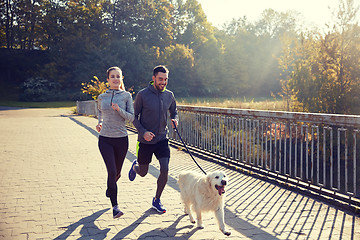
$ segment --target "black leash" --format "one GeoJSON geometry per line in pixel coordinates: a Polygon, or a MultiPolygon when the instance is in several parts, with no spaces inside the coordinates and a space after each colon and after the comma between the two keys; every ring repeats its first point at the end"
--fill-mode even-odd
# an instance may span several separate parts
{"type": "Polygon", "coordinates": [[[185,147],[187,151],[191,157],[192,159],[201,170],[206,176],[206,172],[203,169],[197,162],[194,158],[186,145],[181,136],[174,122],[173,124],[175,132],[177,132],[178,135],[181,141],[185,147]]]}

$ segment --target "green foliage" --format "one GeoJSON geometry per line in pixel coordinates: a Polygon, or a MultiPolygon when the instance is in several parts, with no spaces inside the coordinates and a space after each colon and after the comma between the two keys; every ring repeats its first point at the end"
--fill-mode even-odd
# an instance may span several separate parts
{"type": "MultiPolygon", "coordinates": [[[[315,31],[300,32],[299,12],[278,12],[272,9],[266,9],[256,21],[251,22],[245,17],[235,19],[218,29],[209,23],[200,3],[196,0],[143,0],[38,0],[34,1],[14,0],[0,1],[0,48],[13,51],[9,54],[0,52],[0,65],[6,67],[1,69],[0,75],[1,79],[19,84],[30,78],[38,77],[49,82],[56,82],[58,90],[52,98],[65,99],[81,99],[88,96],[80,94],[81,83],[95,75],[105,77],[105,70],[111,66],[120,66],[124,75],[124,84],[136,93],[150,82],[153,66],[164,63],[170,71],[168,88],[174,92],[177,97],[189,96],[226,97],[270,97],[271,92],[279,92],[290,111],[307,111],[337,113],[359,113],[360,66],[360,31],[358,23],[354,21],[358,13],[358,9],[353,0],[340,0],[338,10],[334,12],[335,24],[325,35],[315,31]],[[34,58],[33,52],[43,52],[41,59],[34,58]],[[16,50],[20,51],[24,58],[14,54],[16,50]]],[[[24,89],[23,99],[34,97],[41,92],[28,87],[24,89]]]]}
{"type": "Polygon", "coordinates": [[[159,57],[162,59],[169,69],[173,69],[170,71],[169,84],[169,88],[173,89],[174,93],[185,96],[190,94],[193,88],[189,86],[194,86],[196,83],[193,78],[194,56],[193,50],[181,44],[177,44],[166,47],[159,57]]]}
{"type": "MultiPolygon", "coordinates": [[[[359,73],[360,63],[360,29],[358,25],[350,24],[354,16],[354,7],[349,5],[342,5],[337,15],[339,21],[339,25],[335,25],[334,29],[323,36],[317,36],[311,33],[307,35],[303,35],[299,38],[283,38],[284,47],[283,50],[283,56],[279,58],[279,63],[284,73],[282,81],[282,92],[280,95],[286,99],[291,110],[298,111],[318,112],[327,113],[341,113],[350,114],[359,113],[360,103],[359,101],[360,97],[359,91],[360,81],[359,73]]],[[[353,1],[346,1],[349,4],[353,1]]]]}
{"type": "Polygon", "coordinates": [[[59,92],[59,83],[55,82],[51,82],[46,79],[38,77],[34,78],[30,78],[26,80],[23,84],[23,89],[24,89],[23,93],[21,97],[21,100],[25,101],[34,102],[39,102],[54,101],[59,100],[60,97],[59,92]]]}
{"type": "Polygon", "coordinates": [[[3,106],[15,107],[26,108],[71,108],[72,113],[76,113],[76,102],[72,101],[57,101],[51,102],[53,101],[41,102],[32,102],[14,101],[4,100],[0,100],[0,105],[3,106]]]}

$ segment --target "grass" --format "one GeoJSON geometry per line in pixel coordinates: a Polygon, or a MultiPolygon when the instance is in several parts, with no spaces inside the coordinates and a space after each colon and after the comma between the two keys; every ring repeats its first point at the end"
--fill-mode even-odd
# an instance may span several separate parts
{"type": "MultiPolygon", "coordinates": [[[[249,109],[259,110],[282,111],[286,111],[286,107],[285,103],[281,100],[269,99],[255,99],[249,100],[245,99],[225,98],[181,98],[177,99],[177,105],[187,105],[196,106],[213,107],[226,108],[249,109]]],[[[24,102],[16,101],[0,100],[0,106],[18,107],[25,108],[72,108],[76,109],[76,102],[72,101],[48,102],[24,102]]]]}
{"type": "Polygon", "coordinates": [[[68,101],[50,102],[24,102],[16,101],[0,100],[0,106],[16,107],[27,108],[67,108],[76,107],[76,102],[72,101],[68,101]]]}
{"type": "Polygon", "coordinates": [[[207,107],[233,108],[242,109],[267,110],[274,111],[286,111],[286,106],[285,102],[281,100],[269,99],[253,99],[249,100],[245,99],[225,98],[177,98],[177,104],[180,105],[202,106],[207,107]]]}

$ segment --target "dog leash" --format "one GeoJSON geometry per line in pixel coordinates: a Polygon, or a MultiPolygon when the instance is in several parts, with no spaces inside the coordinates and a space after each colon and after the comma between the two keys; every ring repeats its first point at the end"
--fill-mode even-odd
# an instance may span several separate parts
{"type": "Polygon", "coordinates": [[[187,151],[191,157],[192,159],[201,170],[206,176],[206,172],[203,169],[194,158],[193,156],[186,145],[181,136],[174,122],[173,124],[175,132],[177,132],[178,135],[181,141],[185,147],[187,151]]]}

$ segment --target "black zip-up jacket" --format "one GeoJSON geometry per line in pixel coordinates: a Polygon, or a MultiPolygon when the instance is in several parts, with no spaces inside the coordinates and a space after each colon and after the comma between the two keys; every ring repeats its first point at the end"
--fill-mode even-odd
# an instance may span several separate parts
{"type": "Polygon", "coordinates": [[[167,117],[168,116],[167,112],[169,111],[171,119],[175,119],[178,120],[178,116],[175,98],[173,93],[169,90],[159,91],[153,86],[153,82],[150,82],[149,86],[138,93],[135,99],[134,106],[134,113],[135,117],[133,123],[138,131],[138,141],[142,143],[150,144],[154,144],[164,139],[168,138],[167,117]],[[143,136],[148,131],[152,132],[156,136],[150,141],[146,141],[143,136]]]}

